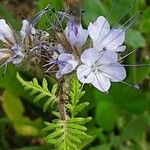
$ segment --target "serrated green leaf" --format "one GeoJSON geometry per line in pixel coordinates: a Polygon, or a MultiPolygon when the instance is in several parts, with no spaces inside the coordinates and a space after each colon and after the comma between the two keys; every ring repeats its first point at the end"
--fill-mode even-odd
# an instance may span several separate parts
{"type": "Polygon", "coordinates": [[[72,129],[70,128],[69,127],[68,132],[74,135],[78,135],[82,137],[82,136],[85,137],[88,135],[86,133],[76,129],[72,129]]]}
{"type": "Polygon", "coordinates": [[[50,104],[52,107],[57,100],[57,97],[56,99],[55,93],[57,89],[57,85],[54,85],[53,90],[52,88],[53,92],[52,94],[48,89],[48,85],[46,79],[43,79],[42,86],[40,86],[37,79],[35,78],[34,77],[33,81],[28,81],[30,82],[25,81],[20,77],[18,73],[17,74],[17,78],[24,87],[25,90],[30,90],[30,95],[35,95],[35,97],[33,101],[36,102],[37,102],[44,98],[46,99],[46,98],[48,99],[45,104],[44,103],[43,109],[45,112],[48,108],[50,104]]]}
{"type": "Polygon", "coordinates": [[[80,112],[86,108],[84,107],[86,107],[90,104],[87,102],[83,102],[85,103],[82,103],[76,106],[76,108],[75,108],[77,112],[80,112]]]}
{"type": "Polygon", "coordinates": [[[42,86],[45,91],[48,91],[48,87],[47,89],[48,85],[47,80],[44,78],[43,77],[42,86]]]}
{"type": "Polygon", "coordinates": [[[82,143],[81,142],[81,140],[71,134],[68,133],[67,135],[68,139],[69,139],[74,142],[78,144],[82,143]]]}
{"type": "Polygon", "coordinates": [[[88,122],[93,118],[89,117],[87,118],[73,118],[69,119],[69,121],[67,122],[71,123],[80,124],[84,124],[88,122]]]}
{"type": "Polygon", "coordinates": [[[56,84],[54,84],[51,92],[52,92],[53,95],[56,94],[58,87],[58,85],[56,84]]]}
{"type": "Polygon", "coordinates": [[[88,129],[86,127],[76,124],[68,124],[68,128],[76,129],[79,130],[86,131],[88,129]]]}
{"type": "Polygon", "coordinates": [[[36,103],[37,102],[42,99],[42,98],[46,96],[45,93],[42,93],[38,95],[33,99],[35,100],[32,100],[36,103]]]}
{"type": "Polygon", "coordinates": [[[58,129],[60,130],[55,131],[47,136],[47,139],[53,139],[62,135],[63,134],[63,130],[62,129],[58,129]]]}
{"type": "Polygon", "coordinates": [[[46,127],[43,129],[44,131],[49,130],[50,131],[55,129],[61,127],[61,124],[53,124],[46,122],[45,123],[47,127],[46,127]]]}
{"type": "Polygon", "coordinates": [[[66,145],[70,148],[75,149],[73,150],[77,150],[77,146],[70,141],[70,139],[66,139],[66,145]]]}
{"type": "MultiPolygon", "coordinates": [[[[38,80],[35,78],[33,78],[33,82],[35,85],[36,86],[40,88],[41,88],[39,85],[38,80]]],[[[32,83],[31,81],[30,83],[32,83]]]]}
{"type": "Polygon", "coordinates": [[[53,101],[53,99],[49,98],[46,103],[45,103],[43,107],[43,111],[46,112],[48,108],[51,104],[53,101]]]}
{"type": "Polygon", "coordinates": [[[58,141],[54,139],[47,139],[47,142],[51,144],[57,144],[58,141]]]}
{"type": "MultiPolygon", "coordinates": [[[[30,92],[30,96],[32,96],[38,92],[36,91],[38,90],[34,89],[30,92]]],[[[25,88],[27,87],[23,88],[26,90],[30,90],[30,88],[25,88]]]]}
{"type": "Polygon", "coordinates": [[[55,111],[52,111],[52,114],[56,116],[58,119],[60,117],[60,113],[55,111]]]}

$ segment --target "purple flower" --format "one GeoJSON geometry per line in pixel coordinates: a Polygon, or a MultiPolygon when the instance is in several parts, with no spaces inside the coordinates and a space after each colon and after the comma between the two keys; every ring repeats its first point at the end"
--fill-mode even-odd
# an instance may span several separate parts
{"type": "Polygon", "coordinates": [[[14,64],[19,64],[22,60],[24,58],[24,54],[22,53],[21,48],[17,43],[14,36],[12,31],[11,29],[4,19],[0,19],[0,41],[1,41],[7,45],[7,48],[1,48],[0,51],[0,59],[5,58],[3,57],[7,55],[7,57],[6,61],[3,62],[3,65],[6,65],[11,62],[14,64]]]}
{"type": "Polygon", "coordinates": [[[0,41],[4,42],[6,44],[10,47],[13,45],[11,44],[16,44],[16,43],[13,33],[11,29],[4,19],[0,19],[0,41]]]}
{"type": "Polygon", "coordinates": [[[30,23],[28,22],[30,21],[24,20],[22,22],[22,27],[20,31],[20,34],[22,38],[24,38],[28,36],[32,36],[35,35],[36,31],[32,24],[30,23]]]}
{"type": "Polygon", "coordinates": [[[65,30],[65,34],[67,38],[67,39],[72,46],[81,47],[84,45],[87,39],[88,35],[88,31],[84,29],[83,29],[81,24],[79,25],[77,25],[73,19],[69,19],[71,20],[69,21],[67,26],[65,30]]]}
{"type": "Polygon", "coordinates": [[[56,78],[60,79],[58,78],[60,78],[65,74],[71,73],[76,67],[78,65],[78,61],[76,60],[75,60],[74,56],[70,54],[69,54],[64,53],[60,54],[56,63],[58,64],[59,68],[59,69],[56,74],[56,78]]]}
{"type": "Polygon", "coordinates": [[[81,61],[83,64],[78,67],[77,72],[77,76],[81,83],[88,83],[93,85],[94,87],[103,92],[107,92],[109,89],[111,85],[111,82],[119,82],[125,79],[126,75],[126,71],[124,67],[116,61],[118,60],[117,53],[112,51],[105,51],[99,52],[95,48],[91,48],[86,50],[81,54],[81,61]]]}
{"type": "Polygon", "coordinates": [[[122,46],[123,43],[125,39],[125,31],[121,29],[116,29],[114,28],[110,29],[110,25],[108,21],[102,16],[101,16],[97,18],[97,19],[94,23],[90,23],[88,27],[89,34],[93,42],[93,47],[97,49],[99,51],[107,50],[110,51],[121,52],[125,50],[126,48],[126,46],[122,46]]]}

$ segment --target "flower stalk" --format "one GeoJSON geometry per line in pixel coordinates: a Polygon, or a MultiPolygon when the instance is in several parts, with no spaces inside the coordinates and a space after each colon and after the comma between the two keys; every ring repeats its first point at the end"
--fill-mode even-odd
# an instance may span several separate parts
{"type": "Polygon", "coordinates": [[[58,107],[60,115],[60,119],[61,121],[65,121],[67,118],[66,110],[65,106],[67,101],[68,101],[69,89],[69,83],[67,78],[63,78],[59,83],[58,94],[58,107]]]}

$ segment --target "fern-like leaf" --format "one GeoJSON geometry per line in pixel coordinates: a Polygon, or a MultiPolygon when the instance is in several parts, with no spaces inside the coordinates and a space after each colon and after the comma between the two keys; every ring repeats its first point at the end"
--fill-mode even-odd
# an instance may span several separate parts
{"type": "Polygon", "coordinates": [[[85,94],[84,90],[83,92],[81,88],[83,87],[81,85],[75,76],[72,76],[70,83],[70,104],[69,102],[66,106],[71,113],[71,117],[73,118],[79,113],[86,108],[89,104],[90,103],[86,102],[79,104],[79,102],[80,98],[85,94]]]}
{"type": "Polygon", "coordinates": [[[46,122],[46,128],[44,130],[48,132],[49,132],[47,138],[46,136],[46,141],[49,143],[54,145],[57,150],[78,150],[80,145],[82,141],[83,140],[91,138],[93,138],[85,133],[85,131],[88,129],[82,125],[86,124],[85,123],[91,120],[91,118],[69,118],[65,121],[58,121],[54,123],[50,123],[46,122]],[[77,120],[78,120],[78,122],[74,122],[77,120]]]}
{"type": "Polygon", "coordinates": [[[25,90],[30,91],[30,95],[32,96],[34,95],[35,97],[33,101],[36,102],[37,102],[45,98],[47,99],[47,100],[43,107],[43,110],[46,111],[50,105],[53,106],[53,105],[57,100],[56,96],[55,96],[57,89],[57,85],[55,84],[52,89],[52,92],[49,91],[48,86],[47,80],[44,78],[42,82],[42,86],[40,85],[39,84],[37,79],[35,78],[34,77],[33,81],[25,81],[21,78],[19,74],[17,72],[17,78],[19,82],[23,85],[25,90]]]}

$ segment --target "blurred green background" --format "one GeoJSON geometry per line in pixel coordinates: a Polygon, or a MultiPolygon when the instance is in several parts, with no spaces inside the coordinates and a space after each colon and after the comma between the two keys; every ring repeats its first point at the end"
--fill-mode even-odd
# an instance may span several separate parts
{"type": "MultiPolygon", "coordinates": [[[[82,100],[90,103],[89,107],[80,115],[85,116],[92,116],[93,120],[87,124],[89,134],[93,135],[94,139],[91,141],[86,141],[82,147],[86,150],[150,150],[150,104],[149,106],[150,98],[150,67],[129,67],[131,68],[126,68],[128,73],[127,82],[134,84],[138,84],[141,88],[139,90],[135,90],[127,86],[120,83],[114,83],[111,88],[108,94],[104,94],[89,86],[85,86],[86,93],[82,100]]],[[[16,78],[16,70],[13,65],[9,65],[6,75],[2,77],[3,71],[2,67],[0,70],[0,128],[0,150],[11,150],[15,149],[20,150],[47,150],[51,148],[45,144],[42,138],[43,136],[41,130],[44,127],[43,122],[46,120],[51,121],[53,117],[50,110],[47,112],[43,113],[41,104],[34,104],[32,100],[33,98],[25,91],[16,78]]],[[[94,21],[98,16],[102,15],[107,16],[112,6],[114,7],[108,19],[112,27],[122,14],[131,6],[131,9],[127,16],[123,19],[122,23],[126,22],[129,18],[140,11],[144,13],[142,17],[136,21],[136,22],[127,32],[125,43],[128,45],[124,55],[133,50],[137,50],[133,54],[126,58],[125,62],[131,64],[146,63],[150,63],[150,0],[113,0],[113,2],[110,0],[83,0],[82,8],[83,12],[82,17],[82,22],[85,28],[87,27],[90,21],[94,21]]],[[[37,0],[33,1],[25,0],[0,0],[0,18],[5,18],[10,25],[17,31],[21,28],[21,19],[30,17],[51,2],[54,7],[59,10],[63,8],[63,0],[37,0]]],[[[35,75],[27,72],[19,70],[23,77],[28,80],[31,80],[35,75]]],[[[45,24],[44,17],[37,27],[44,28],[45,24]]]]}

